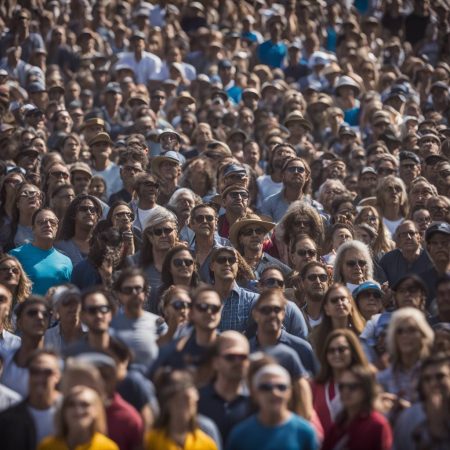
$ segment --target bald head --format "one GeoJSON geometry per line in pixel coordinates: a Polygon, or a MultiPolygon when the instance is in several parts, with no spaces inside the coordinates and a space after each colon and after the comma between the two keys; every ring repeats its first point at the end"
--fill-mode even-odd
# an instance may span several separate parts
{"type": "Polygon", "coordinates": [[[250,350],[248,339],[242,334],[236,331],[229,330],[224,332],[218,337],[217,344],[218,354],[231,353],[244,354],[248,354],[250,350]]]}

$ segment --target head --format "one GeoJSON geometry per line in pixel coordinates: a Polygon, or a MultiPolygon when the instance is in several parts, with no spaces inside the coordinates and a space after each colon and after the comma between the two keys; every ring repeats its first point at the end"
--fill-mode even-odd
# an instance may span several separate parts
{"type": "Polygon", "coordinates": [[[167,205],[173,209],[176,213],[178,219],[180,223],[186,223],[190,217],[190,213],[193,207],[201,202],[201,200],[192,190],[185,188],[180,188],[175,191],[172,195],[167,205]]]}
{"type": "Polygon", "coordinates": [[[27,362],[27,367],[29,375],[29,392],[30,396],[37,396],[43,398],[51,398],[55,396],[57,390],[57,386],[61,378],[60,363],[58,355],[51,350],[38,349],[31,354],[27,362]]]}
{"type": "Polygon", "coordinates": [[[449,353],[438,352],[424,359],[421,365],[419,377],[418,389],[421,402],[433,401],[436,395],[441,395],[444,399],[448,399],[450,392],[450,357],[449,353]]]}
{"type": "Polygon", "coordinates": [[[341,245],[336,255],[334,266],[333,278],[335,282],[358,284],[369,279],[373,279],[373,263],[369,248],[360,241],[352,240],[341,245]]]}
{"type": "Polygon", "coordinates": [[[425,310],[427,294],[427,289],[424,283],[420,277],[414,274],[408,274],[397,281],[396,284],[392,287],[394,294],[395,302],[397,309],[408,307],[416,308],[422,311],[425,310]]]}
{"type": "Polygon", "coordinates": [[[279,266],[271,265],[264,268],[260,275],[258,283],[258,290],[261,292],[266,289],[272,289],[276,288],[279,289],[284,290],[285,286],[285,279],[282,271],[279,266]]]}
{"type": "Polygon", "coordinates": [[[322,302],[326,292],[327,292],[330,282],[330,277],[326,265],[318,261],[310,261],[304,265],[300,273],[301,278],[304,291],[309,300],[315,302],[322,302]]]}
{"type": "Polygon", "coordinates": [[[280,332],[285,315],[285,310],[287,302],[282,290],[277,288],[270,289],[265,289],[260,295],[252,311],[252,315],[257,325],[258,333],[262,335],[267,334],[272,335],[280,332]]]}
{"type": "Polygon", "coordinates": [[[82,321],[87,327],[90,334],[97,335],[101,335],[108,332],[111,321],[116,309],[116,305],[110,293],[100,288],[96,287],[83,292],[81,299],[81,305],[82,309],[81,316],[82,321]]]}
{"type": "MultiPolygon", "coordinates": [[[[146,199],[151,200],[156,203],[157,198],[159,193],[159,182],[155,176],[147,173],[139,173],[134,178],[134,182],[133,187],[134,191],[139,199],[146,199]]],[[[123,171],[125,167],[124,165],[123,171]]]]}
{"type": "Polygon", "coordinates": [[[300,189],[304,193],[308,192],[311,181],[310,174],[311,176],[311,171],[308,164],[304,159],[300,158],[290,158],[285,161],[282,168],[282,179],[283,185],[287,188],[300,189]]]}
{"type": "Polygon", "coordinates": [[[198,288],[194,289],[191,296],[192,300],[192,306],[189,313],[189,319],[196,329],[204,331],[211,331],[218,328],[221,318],[221,314],[223,307],[221,300],[216,290],[211,285],[200,285],[198,288]]]}
{"type": "Polygon", "coordinates": [[[124,242],[122,234],[117,230],[111,227],[108,227],[107,221],[100,221],[96,226],[90,240],[90,247],[88,257],[95,267],[100,268],[104,263],[112,265],[113,270],[118,268],[124,257],[124,242]]]}
{"type": "Polygon", "coordinates": [[[393,175],[390,175],[385,177],[382,183],[379,183],[376,194],[376,199],[377,207],[383,212],[388,204],[391,205],[393,204],[397,206],[402,216],[406,217],[409,210],[405,183],[399,178],[393,175]]]}
{"type": "Polygon", "coordinates": [[[181,284],[188,286],[194,286],[198,284],[199,278],[195,260],[188,247],[184,244],[180,243],[175,245],[167,252],[163,262],[161,276],[161,281],[164,286],[169,286],[173,284],[181,284]]]}
{"type": "Polygon", "coordinates": [[[332,318],[340,319],[345,318],[349,319],[353,317],[358,317],[360,320],[360,315],[357,309],[356,305],[350,292],[345,286],[340,283],[332,283],[326,293],[323,300],[322,307],[324,315],[328,318],[334,319],[332,318]]]}
{"type": "Polygon", "coordinates": [[[16,307],[17,327],[22,334],[22,339],[27,338],[35,340],[40,340],[44,336],[45,332],[48,327],[50,319],[50,309],[48,303],[44,298],[37,296],[30,296],[28,299],[21,303],[16,307]]]}
{"type": "Polygon", "coordinates": [[[394,235],[394,239],[398,248],[407,253],[413,252],[417,252],[421,245],[421,236],[419,231],[414,221],[410,220],[405,220],[398,226],[396,230],[394,235]]]}
{"type": "Polygon", "coordinates": [[[114,284],[114,290],[119,301],[128,315],[133,317],[138,315],[142,312],[146,298],[149,292],[149,286],[147,278],[144,271],[139,268],[126,268],[120,272],[120,274],[114,284]]]}
{"type": "Polygon", "coordinates": [[[289,246],[289,257],[291,262],[292,267],[299,272],[300,272],[306,264],[312,261],[318,261],[319,257],[319,250],[314,240],[308,235],[302,234],[296,236],[289,246]]]}
{"type": "Polygon", "coordinates": [[[47,245],[54,242],[58,231],[59,221],[55,213],[50,209],[43,208],[36,211],[34,213],[31,220],[34,239],[34,243],[38,246],[45,243],[47,245]]]}
{"type": "Polygon", "coordinates": [[[325,211],[330,212],[332,203],[334,199],[338,196],[345,194],[347,191],[344,184],[340,180],[334,179],[329,179],[322,184],[319,189],[319,199],[320,203],[324,206],[325,211]]]}
{"type": "Polygon", "coordinates": [[[426,203],[428,199],[434,196],[437,196],[438,194],[436,187],[429,182],[426,178],[422,177],[417,177],[411,184],[409,190],[409,205],[411,211],[415,211],[420,208],[425,208],[426,203]]]}
{"type": "Polygon", "coordinates": [[[373,315],[381,313],[383,309],[382,296],[383,298],[383,292],[379,284],[372,281],[368,281],[368,282],[361,284],[358,288],[353,291],[353,296],[359,311],[363,317],[366,321],[372,318],[373,315]]]}
{"type": "MultiPolygon", "coordinates": [[[[450,250],[449,246],[450,242],[450,235],[446,230],[445,232],[437,230],[433,232],[427,231],[425,237],[425,247],[428,255],[436,267],[446,270],[450,257],[450,250]]],[[[428,230],[434,230],[432,223],[428,230]]],[[[436,224],[442,224],[442,222],[436,222],[436,224]]]]}
{"type": "Polygon", "coordinates": [[[111,207],[108,213],[106,220],[111,224],[114,229],[121,233],[127,231],[131,231],[134,218],[134,214],[129,206],[126,202],[122,201],[116,201],[111,207]]]}
{"type": "Polygon", "coordinates": [[[188,289],[182,286],[171,285],[163,294],[161,297],[160,308],[161,313],[166,322],[170,325],[174,322],[179,326],[188,322],[189,312],[192,306],[192,301],[188,289]]]}
{"type": "Polygon", "coordinates": [[[0,255],[0,284],[6,287],[10,291],[14,298],[15,303],[22,303],[31,293],[32,284],[19,261],[13,256],[6,254],[0,255]]]}
{"type": "Polygon", "coordinates": [[[190,215],[190,219],[189,224],[190,228],[195,232],[196,237],[201,237],[206,238],[214,234],[217,228],[217,213],[215,209],[211,206],[206,204],[198,204],[191,209],[190,215]]]}
{"type": "Polygon", "coordinates": [[[222,193],[222,205],[228,213],[238,217],[242,217],[245,213],[249,205],[249,191],[245,188],[238,185],[233,185],[226,188],[222,193]]]}

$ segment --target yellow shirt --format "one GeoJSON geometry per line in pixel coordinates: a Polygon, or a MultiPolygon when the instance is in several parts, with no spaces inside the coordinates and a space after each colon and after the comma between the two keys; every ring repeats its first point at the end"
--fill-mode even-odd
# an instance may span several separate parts
{"type": "MultiPolygon", "coordinates": [[[[91,440],[87,443],[76,447],[75,450],[120,450],[116,443],[104,435],[100,433],[95,433],[91,440]]],[[[38,450],[70,450],[66,443],[63,439],[56,437],[52,436],[46,438],[41,441],[37,449],[38,450]]]]}
{"type": "Polygon", "coordinates": [[[217,450],[217,447],[213,439],[197,428],[193,433],[188,433],[183,447],[180,446],[169,437],[164,430],[155,429],[146,433],[145,440],[145,450],[217,450]]]}

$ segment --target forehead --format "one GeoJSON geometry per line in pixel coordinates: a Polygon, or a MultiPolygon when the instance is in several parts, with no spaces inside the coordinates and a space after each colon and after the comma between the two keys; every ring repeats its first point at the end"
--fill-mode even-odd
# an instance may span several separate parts
{"type": "Polygon", "coordinates": [[[43,355],[36,356],[33,360],[31,364],[31,365],[35,366],[39,365],[40,366],[46,366],[59,367],[57,359],[53,356],[48,354],[41,354],[43,355]]]}
{"type": "Polygon", "coordinates": [[[204,301],[208,300],[210,303],[221,304],[221,301],[218,294],[214,291],[211,291],[207,290],[209,291],[204,291],[198,294],[197,298],[197,302],[204,301]]]}
{"type": "Polygon", "coordinates": [[[237,255],[231,250],[222,250],[218,252],[215,257],[215,260],[217,260],[217,258],[224,256],[230,257],[234,257],[237,255]]]}
{"type": "Polygon", "coordinates": [[[280,271],[274,268],[275,269],[269,269],[264,272],[261,278],[265,279],[270,278],[277,278],[282,279],[283,277],[283,276],[280,271]]]}
{"type": "Polygon", "coordinates": [[[41,218],[56,218],[56,216],[52,211],[48,210],[44,210],[44,211],[39,212],[37,216],[36,215],[36,219],[41,218]]]}
{"type": "Polygon", "coordinates": [[[124,205],[118,205],[114,210],[114,214],[116,214],[122,212],[130,212],[130,208],[128,206],[124,205]]]}
{"type": "Polygon", "coordinates": [[[89,294],[85,299],[85,303],[88,304],[108,304],[107,298],[101,293],[91,293],[93,294],[89,294]]]}
{"type": "Polygon", "coordinates": [[[364,257],[363,253],[359,250],[355,248],[349,248],[345,253],[344,257],[345,259],[349,259],[353,257],[356,257],[364,259],[364,257]]]}
{"type": "Polygon", "coordinates": [[[315,242],[311,239],[309,238],[306,238],[298,240],[295,246],[296,249],[301,248],[316,248],[315,242]]]}
{"type": "Polygon", "coordinates": [[[125,278],[124,282],[123,280],[123,285],[127,285],[130,284],[134,285],[139,284],[143,285],[145,280],[144,279],[141,275],[135,275],[137,276],[132,276],[125,278]]]}
{"type": "Polygon", "coordinates": [[[330,293],[329,298],[343,297],[347,297],[348,295],[348,294],[345,288],[341,287],[337,287],[339,288],[334,288],[330,293]]]}
{"type": "Polygon", "coordinates": [[[215,215],[215,210],[211,207],[202,207],[195,210],[195,216],[200,215],[215,215]]]}
{"type": "Polygon", "coordinates": [[[270,295],[265,297],[261,300],[259,301],[260,305],[264,303],[271,303],[284,304],[284,299],[279,295],[277,295],[274,293],[270,295]]]}

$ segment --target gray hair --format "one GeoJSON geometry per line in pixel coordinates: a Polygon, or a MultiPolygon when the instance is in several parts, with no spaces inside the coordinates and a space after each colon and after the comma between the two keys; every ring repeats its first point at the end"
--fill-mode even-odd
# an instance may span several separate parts
{"type": "Polygon", "coordinates": [[[175,191],[170,198],[167,204],[170,207],[176,209],[178,198],[184,194],[186,194],[190,195],[192,199],[195,203],[195,205],[199,204],[201,202],[201,198],[190,189],[188,188],[182,188],[175,190],[175,191]]]}
{"type": "Polygon", "coordinates": [[[338,179],[329,179],[324,182],[323,182],[319,188],[317,195],[318,200],[321,202],[324,191],[330,184],[336,184],[344,191],[343,194],[348,193],[348,191],[344,184],[338,179]]]}
{"type": "Polygon", "coordinates": [[[174,213],[163,207],[158,206],[150,213],[144,228],[152,228],[161,224],[165,222],[171,222],[175,224],[178,229],[178,222],[177,218],[174,213]]]}
{"type": "Polygon", "coordinates": [[[291,378],[288,371],[283,367],[277,364],[268,364],[259,369],[253,377],[252,386],[256,389],[260,382],[263,377],[267,375],[279,376],[285,379],[285,380],[290,386],[291,382],[291,378]]]}
{"type": "Polygon", "coordinates": [[[346,242],[340,246],[337,252],[334,265],[333,277],[333,281],[343,283],[345,284],[345,282],[342,278],[341,270],[343,265],[345,254],[350,250],[356,250],[363,254],[363,258],[367,263],[367,280],[373,280],[373,269],[374,271],[372,256],[369,247],[361,241],[352,240],[347,242],[346,242]]]}

